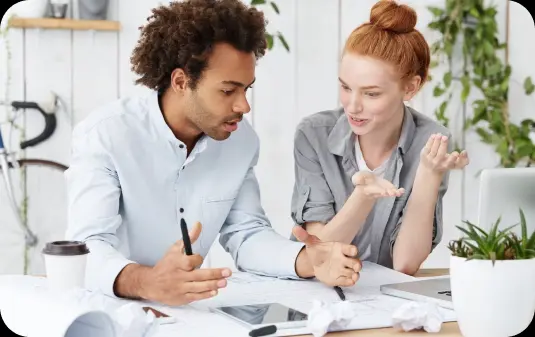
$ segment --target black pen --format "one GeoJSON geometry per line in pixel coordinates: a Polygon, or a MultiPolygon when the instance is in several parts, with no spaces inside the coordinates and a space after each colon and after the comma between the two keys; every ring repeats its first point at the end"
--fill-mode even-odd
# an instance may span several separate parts
{"type": "Polygon", "coordinates": [[[184,219],[182,217],[181,221],[180,226],[181,224],[182,238],[184,244],[186,255],[191,255],[193,254],[192,251],[191,243],[188,231],[187,225],[184,219]]]}
{"type": "Polygon", "coordinates": [[[276,333],[277,331],[277,327],[274,325],[269,325],[256,329],[252,330],[249,332],[249,336],[253,337],[257,337],[264,336],[276,333]]]}
{"type": "Polygon", "coordinates": [[[342,301],[345,301],[346,299],[342,289],[338,286],[334,286],[334,290],[335,290],[342,301]]]}

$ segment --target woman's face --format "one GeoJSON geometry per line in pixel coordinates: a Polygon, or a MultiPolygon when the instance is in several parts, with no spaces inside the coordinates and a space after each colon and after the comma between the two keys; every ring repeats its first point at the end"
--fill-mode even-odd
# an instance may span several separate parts
{"type": "Polygon", "coordinates": [[[340,92],[340,99],[350,125],[354,133],[358,135],[363,135],[386,128],[389,123],[397,120],[403,112],[403,102],[411,99],[417,91],[420,83],[419,75],[408,81],[401,81],[400,77],[394,66],[383,61],[353,53],[346,53],[342,58],[339,72],[340,92]]]}

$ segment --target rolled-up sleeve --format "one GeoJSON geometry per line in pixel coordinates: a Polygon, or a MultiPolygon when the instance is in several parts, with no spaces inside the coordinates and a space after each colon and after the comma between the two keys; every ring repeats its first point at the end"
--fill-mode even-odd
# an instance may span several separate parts
{"type": "Polygon", "coordinates": [[[294,140],[294,162],[295,180],[291,206],[291,214],[292,218],[296,224],[301,225],[307,222],[315,222],[328,223],[335,215],[334,202],[334,198],[328,186],[316,152],[305,134],[299,128],[296,132],[294,140]]]}
{"type": "Polygon", "coordinates": [[[239,270],[270,276],[289,279],[298,279],[295,268],[295,264],[298,254],[305,247],[303,243],[292,241],[278,234],[272,227],[261,205],[259,186],[254,171],[254,167],[257,163],[258,155],[258,150],[249,168],[243,183],[220,232],[220,242],[224,249],[231,254],[239,270]]]}
{"type": "Polygon", "coordinates": [[[109,154],[102,144],[98,133],[92,131],[88,133],[73,133],[71,164],[65,175],[68,203],[68,225],[66,233],[66,239],[86,242],[90,251],[87,262],[85,286],[90,290],[99,291],[109,296],[116,297],[113,288],[116,277],[126,265],[134,262],[129,260],[119,252],[118,248],[120,244],[116,234],[122,223],[122,219],[119,213],[119,206],[121,191],[120,183],[109,154]]]}

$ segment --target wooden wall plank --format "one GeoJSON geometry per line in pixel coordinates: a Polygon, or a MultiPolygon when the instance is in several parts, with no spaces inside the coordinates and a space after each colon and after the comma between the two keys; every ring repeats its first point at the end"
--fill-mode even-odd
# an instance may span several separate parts
{"type": "Polygon", "coordinates": [[[131,70],[131,65],[130,60],[131,54],[139,38],[139,32],[138,28],[146,23],[146,19],[151,13],[151,9],[161,3],[166,3],[166,1],[148,0],[118,0],[119,8],[118,19],[122,25],[122,29],[119,36],[118,54],[119,62],[119,96],[122,97],[130,95],[143,94],[147,93],[148,89],[139,85],[135,85],[134,82],[137,77],[131,70]]]}
{"type": "Polygon", "coordinates": [[[340,43],[340,49],[342,49],[348,37],[352,31],[362,24],[369,21],[370,11],[373,6],[377,1],[375,0],[361,0],[357,1],[351,0],[340,0],[340,37],[339,35],[340,43]]]}
{"type": "Polygon", "coordinates": [[[309,0],[305,1],[297,1],[297,12],[296,19],[297,41],[295,69],[296,73],[296,114],[294,114],[294,123],[298,123],[302,118],[323,110],[333,109],[339,106],[338,91],[338,74],[339,56],[341,47],[339,34],[341,10],[339,1],[309,0]]]}
{"type": "MultiPolygon", "coordinates": [[[[26,43],[25,47],[26,57],[26,99],[44,104],[50,101],[51,92],[56,93],[65,104],[65,110],[60,110],[56,113],[57,125],[55,132],[50,138],[35,147],[27,149],[25,156],[41,158],[67,163],[70,156],[72,97],[72,31],[40,30],[26,30],[26,43]]],[[[28,219],[29,225],[39,237],[39,245],[31,250],[30,260],[31,264],[30,272],[35,274],[44,273],[44,265],[41,254],[41,250],[46,242],[63,238],[67,222],[65,186],[62,172],[41,168],[30,168],[27,173],[28,207],[28,219]]],[[[36,110],[26,110],[26,135],[28,139],[37,135],[43,130],[44,120],[36,110]]]]}
{"type": "Polygon", "coordinates": [[[73,62],[78,66],[73,73],[73,96],[72,125],[76,125],[95,109],[118,98],[117,73],[117,54],[113,46],[108,43],[117,39],[116,34],[110,35],[107,33],[101,35],[97,34],[93,35],[89,32],[80,32],[80,34],[75,34],[73,41],[73,62]],[[95,52],[90,52],[91,48],[95,48],[95,52]]]}
{"type": "MultiPolygon", "coordinates": [[[[72,42],[72,74],[73,78],[72,99],[73,97],[72,106],[73,126],[85,118],[90,112],[104,104],[108,103],[118,98],[119,94],[118,64],[119,64],[117,49],[120,32],[78,31],[74,31],[72,42]]],[[[108,18],[114,21],[118,15],[118,1],[114,0],[109,3],[108,18]]],[[[77,7],[75,7],[75,14],[77,11],[77,7]]]]}
{"type": "MultiPolygon", "coordinates": [[[[19,29],[10,29],[6,39],[0,38],[0,101],[24,100],[24,31],[19,29]],[[10,58],[8,58],[8,49],[10,53],[10,58]]],[[[24,235],[9,204],[7,193],[2,174],[0,172],[0,274],[14,274],[23,273],[24,251],[24,235]]],[[[0,105],[0,124],[4,141],[10,152],[18,150],[19,132],[10,128],[7,124],[3,124],[9,117],[14,115],[9,107],[0,105]]],[[[20,188],[21,184],[19,170],[12,170],[12,182],[16,199],[20,202],[22,193],[20,188]]],[[[18,124],[23,122],[22,113],[16,121],[18,124]]]]}

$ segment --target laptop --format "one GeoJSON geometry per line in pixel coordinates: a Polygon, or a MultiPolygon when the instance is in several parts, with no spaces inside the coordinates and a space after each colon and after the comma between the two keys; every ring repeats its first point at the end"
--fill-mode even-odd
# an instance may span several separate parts
{"type": "MultiPolygon", "coordinates": [[[[519,207],[523,210],[526,220],[528,233],[535,231],[535,167],[529,168],[500,168],[483,170],[480,177],[478,220],[478,225],[487,232],[500,216],[501,221],[498,227],[499,230],[520,223],[519,207]]],[[[518,235],[521,233],[521,227],[518,225],[511,230],[518,235]]]]}
{"type": "Polygon", "coordinates": [[[380,287],[380,291],[384,294],[415,301],[422,302],[429,302],[434,303],[441,307],[454,310],[452,300],[450,282],[450,277],[441,277],[439,278],[391,284],[385,284],[380,287]]]}

